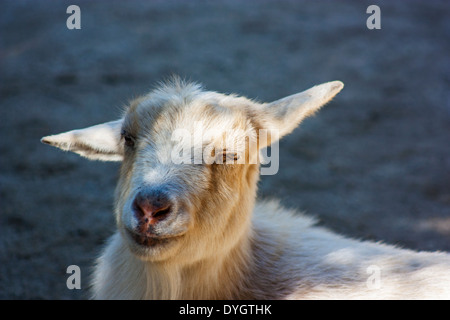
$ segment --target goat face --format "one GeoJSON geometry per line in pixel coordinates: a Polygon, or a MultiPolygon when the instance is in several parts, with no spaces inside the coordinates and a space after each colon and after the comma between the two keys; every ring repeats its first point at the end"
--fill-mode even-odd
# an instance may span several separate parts
{"type": "Polygon", "coordinates": [[[202,92],[196,85],[163,87],[132,103],[124,116],[121,132],[124,151],[120,179],[117,189],[116,213],[118,226],[133,252],[145,260],[165,260],[176,255],[178,262],[183,257],[191,262],[209,253],[217,253],[217,248],[231,245],[240,238],[249,222],[249,214],[236,214],[236,207],[255,198],[252,189],[258,176],[256,160],[249,164],[255,155],[250,155],[248,146],[256,140],[255,128],[249,120],[244,107],[236,107],[240,103],[251,104],[247,99],[235,98],[235,104],[227,105],[232,98],[209,92],[202,92]],[[242,199],[244,191],[251,194],[250,200],[242,199]]]}
{"type": "Polygon", "coordinates": [[[161,87],[132,102],[121,120],[43,138],[42,142],[67,150],[73,151],[91,159],[122,161],[121,172],[116,191],[115,211],[118,228],[132,252],[142,259],[154,261],[168,261],[173,258],[178,263],[191,263],[206,257],[220,256],[220,250],[229,251],[249,230],[251,213],[256,193],[256,183],[259,173],[258,150],[291,132],[304,118],[313,113],[342,89],[343,85],[339,82],[330,82],[268,104],[260,104],[244,98],[203,91],[198,85],[184,83],[178,80],[161,87]],[[261,130],[270,130],[263,140],[261,130]]]}

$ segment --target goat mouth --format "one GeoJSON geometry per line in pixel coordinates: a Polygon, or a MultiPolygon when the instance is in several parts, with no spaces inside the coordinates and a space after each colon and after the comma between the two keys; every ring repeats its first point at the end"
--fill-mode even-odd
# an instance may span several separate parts
{"type": "Polygon", "coordinates": [[[136,244],[146,247],[153,247],[155,246],[164,244],[176,237],[163,237],[144,235],[136,233],[127,229],[127,232],[136,244]]]}

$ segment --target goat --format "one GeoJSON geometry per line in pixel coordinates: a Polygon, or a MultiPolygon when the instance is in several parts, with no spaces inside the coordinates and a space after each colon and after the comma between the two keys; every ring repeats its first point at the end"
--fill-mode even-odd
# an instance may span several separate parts
{"type": "Polygon", "coordinates": [[[341,81],[329,82],[270,103],[261,103],[242,97],[206,91],[198,84],[173,79],[130,103],[120,120],[42,138],[41,142],[97,160],[122,162],[115,197],[115,216],[118,229],[109,240],[96,264],[92,282],[93,298],[100,299],[423,299],[450,299],[450,255],[446,253],[417,252],[384,244],[350,239],[315,225],[315,220],[301,213],[283,208],[275,201],[256,201],[257,182],[260,175],[259,151],[291,132],[306,118],[332,99],[344,87],[341,81]],[[196,150],[216,161],[190,163],[196,150]],[[203,131],[201,143],[192,143],[199,128],[203,131]],[[185,161],[174,163],[173,155],[181,155],[185,161]],[[174,140],[174,132],[180,128],[185,131],[174,140]],[[263,140],[261,130],[270,130],[263,140]],[[223,142],[234,142],[233,148],[223,142]]]}

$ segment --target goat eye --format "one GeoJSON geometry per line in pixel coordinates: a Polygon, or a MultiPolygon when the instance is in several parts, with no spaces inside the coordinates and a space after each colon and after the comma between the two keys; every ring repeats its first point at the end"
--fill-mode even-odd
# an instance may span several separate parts
{"type": "Polygon", "coordinates": [[[124,137],[125,143],[125,145],[130,147],[134,146],[134,141],[131,137],[127,136],[124,137]]]}
{"type": "Polygon", "coordinates": [[[125,145],[131,147],[133,147],[135,143],[135,141],[133,137],[126,132],[124,131],[122,131],[121,134],[125,142],[125,145]]]}

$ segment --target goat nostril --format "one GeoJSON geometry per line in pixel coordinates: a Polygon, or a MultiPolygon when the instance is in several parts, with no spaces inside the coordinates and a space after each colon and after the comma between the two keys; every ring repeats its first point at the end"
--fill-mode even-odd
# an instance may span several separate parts
{"type": "Polygon", "coordinates": [[[157,197],[153,197],[150,195],[146,195],[138,194],[133,202],[132,207],[134,214],[137,219],[139,224],[143,226],[146,225],[152,225],[164,219],[172,212],[172,208],[171,204],[167,199],[163,199],[159,196],[157,197]]]}
{"type": "Polygon", "coordinates": [[[135,199],[132,206],[134,212],[137,217],[142,218],[146,216],[144,208],[140,205],[138,200],[136,199],[135,199]]]}
{"type": "Polygon", "coordinates": [[[162,218],[168,214],[169,214],[171,208],[172,207],[168,206],[167,207],[156,210],[152,213],[152,217],[155,218],[162,218]]]}
{"type": "Polygon", "coordinates": [[[156,189],[141,189],[137,194],[132,204],[132,209],[134,212],[134,216],[137,221],[139,228],[146,228],[150,226],[154,225],[167,218],[173,211],[173,204],[166,193],[160,190],[156,189]]]}

